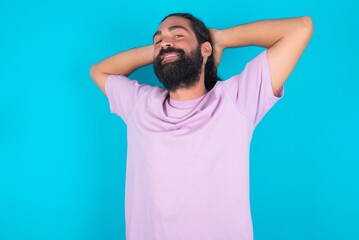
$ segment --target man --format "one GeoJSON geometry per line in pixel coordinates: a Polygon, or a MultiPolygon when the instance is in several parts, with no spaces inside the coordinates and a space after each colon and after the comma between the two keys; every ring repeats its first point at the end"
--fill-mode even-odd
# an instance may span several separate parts
{"type": "Polygon", "coordinates": [[[303,17],[261,21],[245,24],[222,30],[207,29],[201,21],[189,14],[171,14],[162,21],[153,38],[153,44],[122,52],[92,66],[90,75],[99,88],[108,96],[111,111],[121,117],[128,126],[128,148],[126,182],[126,237],[130,240],[253,240],[249,198],[249,148],[252,134],[256,126],[265,114],[283,96],[283,85],[289,76],[309,41],[313,31],[313,25],[310,17],[303,17]],[[267,48],[247,64],[241,73],[225,81],[219,81],[216,69],[224,49],[241,46],[255,45],[267,48]],[[166,88],[147,86],[127,78],[136,68],[153,63],[156,75],[166,88]]]}

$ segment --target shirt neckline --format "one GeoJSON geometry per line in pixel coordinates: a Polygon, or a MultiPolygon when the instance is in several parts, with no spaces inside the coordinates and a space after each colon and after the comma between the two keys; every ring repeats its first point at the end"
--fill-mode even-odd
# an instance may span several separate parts
{"type": "Polygon", "coordinates": [[[197,98],[189,100],[175,100],[170,98],[170,96],[168,96],[168,102],[172,107],[179,108],[192,108],[196,106],[208,93],[208,92],[203,95],[197,98]]]}

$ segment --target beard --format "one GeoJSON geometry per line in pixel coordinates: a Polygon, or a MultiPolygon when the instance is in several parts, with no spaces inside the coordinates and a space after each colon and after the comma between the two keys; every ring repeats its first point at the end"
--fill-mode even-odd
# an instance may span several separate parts
{"type": "Polygon", "coordinates": [[[195,50],[193,50],[188,54],[185,53],[183,49],[178,49],[170,47],[166,49],[161,49],[158,55],[154,60],[153,65],[155,74],[164,87],[170,91],[175,91],[180,88],[189,88],[193,87],[197,84],[199,80],[202,67],[203,59],[201,53],[199,45],[195,50]],[[162,56],[168,53],[175,53],[179,56],[175,61],[166,63],[162,63],[162,56]]]}

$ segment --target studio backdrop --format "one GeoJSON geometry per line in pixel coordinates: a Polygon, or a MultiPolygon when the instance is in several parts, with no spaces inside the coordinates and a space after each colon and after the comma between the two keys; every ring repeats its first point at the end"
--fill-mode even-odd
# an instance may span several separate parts
{"type": "MultiPolygon", "coordinates": [[[[124,200],[126,159],[126,126],[120,118],[110,112],[108,100],[92,81],[89,75],[91,65],[121,51],[151,43],[153,35],[163,17],[171,12],[190,12],[204,21],[209,27],[224,28],[259,20],[304,16],[310,16],[314,23],[314,33],[312,39],[286,84],[284,96],[269,112],[255,130],[251,145],[250,168],[251,205],[255,240],[359,240],[358,222],[359,212],[359,169],[358,139],[359,105],[358,48],[359,39],[358,2],[353,0],[318,0],[236,1],[232,0],[208,1],[173,0],[169,1],[125,1],[113,0],[95,1],[65,0],[59,1],[0,1],[0,240],[125,240],[124,200]]],[[[218,74],[224,79],[241,72],[247,62],[263,50],[260,46],[225,50],[218,74]]],[[[150,85],[159,85],[151,65],[132,73],[131,78],[150,85]]]]}

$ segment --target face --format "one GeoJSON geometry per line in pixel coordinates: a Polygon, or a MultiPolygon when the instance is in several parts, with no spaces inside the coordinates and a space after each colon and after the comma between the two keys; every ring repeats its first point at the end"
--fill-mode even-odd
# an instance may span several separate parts
{"type": "Polygon", "coordinates": [[[174,91],[180,88],[188,88],[196,85],[200,77],[202,67],[203,59],[201,52],[201,49],[198,43],[195,35],[186,19],[178,17],[169,17],[159,27],[154,36],[154,60],[153,64],[154,70],[158,78],[169,91],[174,91]]]}
{"type": "MultiPolygon", "coordinates": [[[[157,57],[161,49],[165,49],[171,47],[179,49],[183,49],[187,53],[188,53],[196,48],[198,44],[195,34],[191,28],[189,24],[188,20],[180,17],[170,17],[163,21],[160,25],[153,38],[154,50],[154,58],[157,57]]],[[[163,61],[168,62],[176,60],[176,56],[172,55],[164,57],[163,61]]]]}

